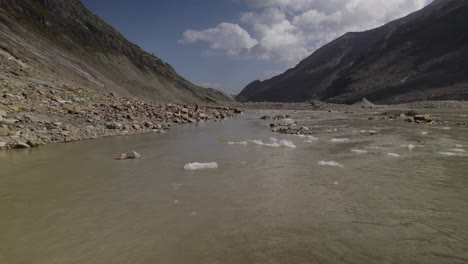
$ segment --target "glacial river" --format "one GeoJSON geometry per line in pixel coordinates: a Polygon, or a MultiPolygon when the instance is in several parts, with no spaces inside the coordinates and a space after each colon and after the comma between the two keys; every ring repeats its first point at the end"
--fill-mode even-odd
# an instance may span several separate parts
{"type": "MultiPolygon", "coordinates": [[[[468,130],[464,128],[408,124],[402,121],[367,121],[369,115],[314,112],[290,112],[293,119],[306,121],[308,126],[315,131],[312,138],[270,133],[269,122],[258,119],[268,112],[250,112],[234,119],[173,128],[168,133],[115,137],[65,144],[46,145],[35,149],[0,151],[0,264],[53,264],[57,263],[118,264],[229,264],[402,263],[420,264],[468,263],[468,130]],[[219,169],[188,171],[183,166],[191,162],[218,162],[219,169]],[[116,161],[114,157],[133,149],[143,155],[140,160],[116,161]],[[243,142],[249,140],[260,140],[271,147],[255,141],[232,145],[227,142],[243,142]],[[286,146],[274,147],[277,140],[288,140],[286,146]]],[[[448,111],[434,114],[441,119],[468,120],[459,112],[448,111]]]]}

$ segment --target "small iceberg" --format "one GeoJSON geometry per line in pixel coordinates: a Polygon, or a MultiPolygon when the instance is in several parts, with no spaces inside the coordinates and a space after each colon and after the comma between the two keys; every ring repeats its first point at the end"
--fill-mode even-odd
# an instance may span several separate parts
{"type": "Polygon", "coordinates": [[[334,161],[321,161],[317,163],[322,166],[330,166],[341,167],[343,168],[344,166],[334,161]]]}
{"type": "Polygon", "coordinates": [[[457,154],[458,153],[448,152],[438,152],[438,154],[448,156],[456,156],[457,154]]]}
{"type": "Polygon", "coordinates": [[[416,146],[412,144],[408,144],[410,145],[401,145],[402,148],[407,148],[411,151],[416,148],[416,146]]]}
{"type": "Polygon", "coordinates": [[[239,142],[228,142],[229,145],[246,145],[249,143],[246,141],[243,141],[239,142]]]}
{"type": "Polygon", "coordinates": [[[400,157],[400,155],[395,153],[387,153],[388,156],[396,157],[400,157]]]}
{"type": "Polygon", "coordinates": [[[463,149],[451,149],[448,151],[453,152],[464,153],[467,152],[463,149]]]}
{"type": "Polygon", "coordinates": [[[208,169],[216,169],[218,168],[218,164],[216,162],[202,163],[195,162],[193,163],[189,163],[184,166],[184,169],[187,170],[191,170],[208,169]]]}
{"type": "Polygon", "coordinates": [[[357,149],[352,149],[351,152],[358,154],[367,154],[368,152],[369,151],[357,149]]]}
{"type": "Polygon", "coordinates": [[[349,139],[347,138],[332,138],[331,141],[335,143],[337,143],[349,141],[349,139]]]}
{"type": "Polygon", "coordinates": [[[280,147],[297,148],[296,147],[292,141],[284,140],[280,140],[273,138],[271,138],[271,143],[265,143],[261,140],[249,140],[250,143],[253,144],[262,146],[275,147],[277,148],[280,147]]]}

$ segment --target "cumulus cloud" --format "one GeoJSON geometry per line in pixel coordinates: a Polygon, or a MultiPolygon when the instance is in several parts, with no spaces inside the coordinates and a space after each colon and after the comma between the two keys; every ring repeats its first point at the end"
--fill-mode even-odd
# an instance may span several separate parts
{"type": "Polygon", "coordinates": [[[318,48],[349,31],[363,31],[380,26],[385,23],[408,14],[422,8],[432,0],[330,0],[326,1],[320,0],[245,0],[247,5],[251,10],[240,14],[239,24],[222,23],[216,27],[199,31],[193,30],[186,30],[180,43],[193,43],[199,41],[204,41],[209,43],[208,53],[214,51],[222,51],[229,57],[262,59],[278,62],[288,66],[294,65],[309,55],[318,48]]]}

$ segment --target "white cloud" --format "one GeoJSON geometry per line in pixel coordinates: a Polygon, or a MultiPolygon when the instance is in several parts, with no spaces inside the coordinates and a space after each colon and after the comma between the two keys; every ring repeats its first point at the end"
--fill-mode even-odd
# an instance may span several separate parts
{"type": "Polygon", "coordinates": [[[212,28],[200,31],[192,30],[188,30],[183,33],[183,37],[180,43],[193,43],[199,41],[205,41],[210,43],[210,48],[214,50],[222,50],[226,51],[229,56],[233,56],[241,54],[243,50],[247,50],[252,48],[258,43],[255,39],[251,38],[250,34],[246,31],[236,24],[226,23],[220,23],[216,28],[212,28]]]}
{"type": "Polygon", "coordinates": [[[330,0],[326,1],[320,0],[245,0],[248,7],[252,8],[251,12],[240,13],[240,24],[223,23],[214,28],[199,31],[187,30],[183,35],[182,43],[191,43],[199,41],[205,41],[209,43],[211,52],[216,51],[223,51],[226,55],[231,57],[252,58],[279,62],[285,65],[291,66],[296,64],[321,46],[349,31],[361,31],[371,29],[420,9],[432,0],[330,0]]]}

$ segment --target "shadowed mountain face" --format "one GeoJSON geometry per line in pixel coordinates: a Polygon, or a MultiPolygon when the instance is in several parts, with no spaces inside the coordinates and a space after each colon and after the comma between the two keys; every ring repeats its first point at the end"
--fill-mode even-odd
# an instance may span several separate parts
{"type": "Polygon", "coordinates": [[[278,76],[265,81],[255,81],[248,85],[236,98],[240,101],[260,101],[299,102],[309,100],[324,100],[336,103],[353,103],[365,97],[372,101],[390,103],[424,100],[439,100],[468,99],[468,0],[436,0],[427,7],[404,18],[392,22],[384,26],[364,32],[346,34],[318,50],[295,67],[278,76]]]}
{"type": "MultiPolygon", "coordinates": [[[[85,6],[77,0],[1,0],[0,5],[0,60],[13,59],[29,69],[25,77],[36,78],[40,80],[71,84],[80,87],[86,86],[105,92],[114,92],[123,96],[136,97],[149,100],[180,102],[217,102],[232,101],[231,97],[217,90],[199,87],[182,78],[169,64],[146,52],[127,40],[118,32],[104,21],[87,10],[85,6]]],[[[0,67],[0,71],[7,72],[9,71],[0,67]]]]}

